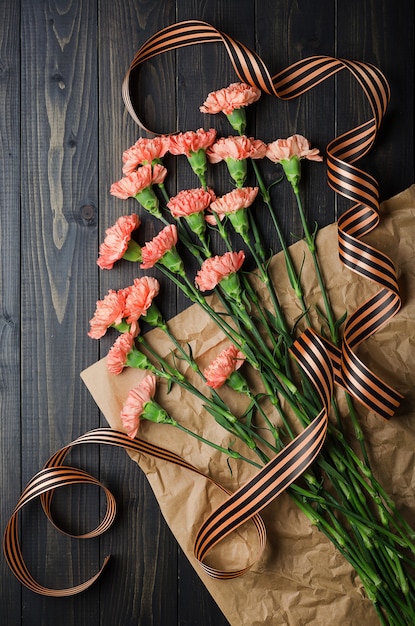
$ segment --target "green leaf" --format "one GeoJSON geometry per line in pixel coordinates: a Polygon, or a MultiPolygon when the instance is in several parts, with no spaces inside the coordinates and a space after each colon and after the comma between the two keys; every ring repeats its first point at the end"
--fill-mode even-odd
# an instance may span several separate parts
{"type": "Polygon", "coordinates": [[[274,186],[282,182],[284,179],[285,178],[284,175],[281,175],[281,177],[277,179],[272,183],[271,183],[267,189],[268,192],[274,186]]]}
{"type": "Polygon", "coordinates": [[[337,329],[343,324],[347,317],[347,311],[345,311],[343,315],[337,320],[336,320],[335,324],[335,328],[337,329]]]}
{"type": "Polygon", "coordinates": [[[250,429],[252,426],[252,421],[254,413],[255,407],[255,403],[256,402],[252,401],[247,408],[245,412],[241,415],[241,419],[246,417],[246,424],[250,429]]]}
{"type": "Polygon", "coordinates": [[[215,410],[214,407],[207,405],[203,405],[203,408],[212,415],[217,423],[226,430],[234,435],[236,434],[233,427],[232,423],[225,418],[221,412],[215,410]]]}
{"type": "Polygon", "coordinates": [[[251,312],[252,306],[251,300],[249,298],[246,292],[246,290],[243,290],[241,293],[241,298],[242,300],[246,306],[248,312],[251,312]]]}

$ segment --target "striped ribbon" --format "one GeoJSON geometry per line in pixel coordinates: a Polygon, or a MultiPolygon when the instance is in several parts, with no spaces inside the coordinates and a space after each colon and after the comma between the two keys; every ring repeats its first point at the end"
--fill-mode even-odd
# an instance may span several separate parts
{"type": "MultiPolygon", "coordinates": [[[[333,140],[327,148],[328,183],[335,191],[357,203],[338,220],[340,260],[349,268],[379,285],[380,291],[360,307],[347,321],[341,350],[310,329],[304,332],[291,348],[292,355],[307,373],[319,394],[323,408],[317,417],[273,459],[246,484],[233,494],[207,476],[226,495],[225,500],[203,523],[197,534],[194,545],[194,554],[207,574],[219,579],[229,579],[243,574],[252,564],[236,570],[226,571],[214,568],[206,562],[209,553],[220,541],[245,523],[253,524],[258,538],[257,559],[263,551],[266,540],[266,530],[259,512],[298,478],[315,459],[324,443],[334,382],[343,386],[355,397],[385,418],[389,418],[400,404],[401,396],[382,381],[357,358],[354,350],[399,310],[401,304],[394,268],[390,259],[375,249],[362,243],[360,239],[377,225],[379,204],[377,184],[373,178],[352,164],[371,149],[389,98],[389,88],[381,72],[371,65],[323,56],[310,57],[292,65],[273,77],[259,56],[242,44],[204,22],[193,20],[172,25],[153,36],[138,51],[124,79],[122,91],[126,107],[133,118],[142,129],[147,130],[135,111],[130,95],[130,85],[135,71],[142,63],[158,54],[183,46],[212,42],[223,42],[239,79],[258,87],[263,91],[282,99],[291,99],[299,96],[341,70],[346,69],[357,79],[367,97],[374,117],[333,140]]],[[[36,497],[40,497],[46,516],[56,526],[51,511],[54,490],[63,486],[80,483],[93,484],[103,488],[107,499],[107,509],[101,524],[81,538],[95,537],[107,529],[115,518],[116,508],[113,496],[97,479],[83,471],[63,465],[65,459],[72,446],[86,443],[107,444],[124,448],[171,462],[200,475],[204,474],[176,454],[139,439],[131,440],[123,433],[108,428],[89,431],[52,456],[41,471],[28,483],[18,502],[5,530],[3,547],[8,564],[21,583],[36,593],[52,596],[66,596],[81,592],[93,584],[107,563],[107,557],[98,573],[80,585],[64,589],[50,589],[39,584],[30,573],[24,561],[19,542],[18,516],[22,508],[36,497]]]]}
{"type": "Polygon", "coordinates": [[[309,375],[319,394],[323,408],[317,417],[273,459],[249,481],[233,494],[178,455],[151,443],[138,439],[131,439],[125,434],[114,429],[102,428],[87,432],[54,454],[26,486],[5,529],[3,547],[5,556],[11,570],[21,583],[34,592],[42,595],[60,597],[76,594],[88,589],[98,578],[108,561],[108,555],[97,574],[77,586],[61,589],[52,589],[39,584],[28,570],[20,547],[18,520],[21,509],[35,498],[40,497],[47,518],[60,531],[53,518],[51,509],[54,491],[58,488],[76,484],[92,484],[103,488],[107,499],[106,513],[98,526],[90,532],[76,537],[85,539],[95,537],[107,530],[115,518],[116,508],[114,497],[97,479],[82,470],[64,465],[65,458],[73,446],[84,444],[105,444],[123,448],[170,462],[203,476],[218,487],[226,496],[224,501],[205,521],[198,532],[194,545],[194,555],[206,573],[217,579],[230,579],[240,576],[250,569],[263,552],[266,542],[266,529],[259,512],[299,477],[316,458],[323,445],[326,436],[328,416],[333,388],[333,374],[331,360],[321,341],[314,331],[310,330],[304,333],[292,347],[292,354],[309,375]],[[238,528],[247,523],[253,525],[257,538],[257,547],[255,557],[252,562],[242,568],[226,571],[213,567],[205,562],[211,550],[223,539],[238,528]]]}
{"type": "Polygon", "coordinates": [[[367,407],[386,419],[390,418],[401,404],[402,396],[366,367],[356,354],[358,346],[397,313],[401,305],[395,270],[392,261],[384,254],[361,241],[379,222],[379,197],[377,180],[353,164],[371,149],[387,106],[390,94],[388,83],[379,69],[370,64],[325,56],[308,57],[295,63],[273,76],[259,56],[244,45],[203,21],[191,20],[171,25],[152,36],[137,52],[123,81],[122,92],[127,110],[139,126],[148,132],[135,110],[130,93],[131,82],[137,78],[137,72],[143,63],[156,55],[178,48],[195,44],[219,42],[225,46],[234,69],[239,79],[283,100],[296,98],[340,71],[347,70],[358,82],[366,96],[373,115],[371,119],[335,138],[327,147],[327,162],[328,182],[334,191],[356,203],[338,219],[339,258],[346,267],[379,285],[380,291],[356,310],[346,322],[341,350],[323,340],[332,357],[336,382],[367,407]]]}

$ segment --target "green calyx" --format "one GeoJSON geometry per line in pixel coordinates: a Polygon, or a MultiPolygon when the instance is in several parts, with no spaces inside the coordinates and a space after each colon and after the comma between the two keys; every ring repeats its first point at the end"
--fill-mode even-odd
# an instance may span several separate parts
{"type": "Polygon", "coordinates": [[[287,179],[292,186],[295,192],[298,192],[301,175],[301,161],[299,157],[294,156],[289,159],[284,159],[280,161],[287,179]]]}
{"type": "Polygon", "coordinates": [[[147,211],[152,215],[158,218],[162,217],[162,214],[159,208],[159,201],[154,191],[151,185],[138,192],[135,197],[137,200],[144,208],[147,211]]]}
{"type": "Polygon", "coordinates": [[[111,325],[111,326],[121,333],[128,332],[130,331],[130,324],[127,323],[125,319],[123,319],[120,323],[116,324],[115,323],[111,325]]]}
{"type": "Polygon", "coordinates": [[[250,393],[249,387],[245,379],[238,371],[233,371],[227,380],[227,384],[234,390],[241,393],[250,393]]]}
{"type": "Polygon", "coordinates": [[[169,269],[172,273],[181,275],[185,275],[184,265],[182,260],[177,252],[176,248],[174,247],[169,250],[165,252],[165,253],[159,261],[163,266],[169,269]]]}
{"type": "Polygon", "coordinates": [[[245,135],[246,123],[246,114],[244,108],[235,109],[232,113],[226,115],[227,118],[233,129],[237,131],[241,135],[245,135]]]}
{"type": "Polygon", "coordinates": [[[154,367],[153,366],[145,354],[135,348],[133,348],[128,354],[126,360],[126,366],[142,370],[146,370],[153,371],[154,367]]]}
{"type": "Polygon", "coordinates": [[[201,182],[203,187],[207,186],[206,185],[205,176],[207,169],[207,161],[205,149],[201,148],[199,150],[194,152],[192,150],[187,157],[193,171],[198,177],[201,182]]]}
{"type": "Polygon", "coordinates": [[[202,238],[206,230],[206,223],[205,218],[203,210],[202,212],[193,213],[185,217],[186,221],[191,229],[197,236],[202,238]]]}
{"type": "Polygon", "coordinates": [[[141,262],[142,260],[141,246],[136,242],[134,240],[130,240],[126,251],[123,256],[123,259],[133,262],[141,262]]]}
{"type": "Polygon", "coordinates": [[[236,272],[234,272],[223,278],[220,282],[220,286],[223,290],[229,297],[239,303],[241,299],[241,287],[239,277],[236,272]]]}
{"type": "Polygon", "coordinates": [[[247,210],[246,208],[242,208],[237,211],[233,213],[228,213],[227,215],[232,224],[235,231],[246,241],[248,240],[249,228],[249,223],[247,210]]]}
{"type": "Polygon", "coordinates": [[[235,182],[237,187],[243,187],[247,176],[247,163],[246,159],[239,160],[231,158],[225,159],[230,175],[235,182]]]}
{"type": "Polygon", "coordinates": [[[166,324],[160,311],[156,304],[152,303],[143,316],[146,322],[152,326],[161,328],[165,328],[166,324]]]}
{"type": "Polygon", "coordinates": [[[175,422],[168,414],[164,409],[153,400],[144,403],[143,411],[140,417],[143,419],[157,423],[172,424],[172,426],[175,422]]]}

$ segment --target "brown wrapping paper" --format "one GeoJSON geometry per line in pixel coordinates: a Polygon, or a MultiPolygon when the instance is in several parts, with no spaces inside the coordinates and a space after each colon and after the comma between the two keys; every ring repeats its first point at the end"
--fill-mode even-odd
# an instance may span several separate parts
{"type": "MultiPolygon", "coordinates": [[[[145,473],[158,501],[164,517],[186,555],[232,626],[280,625],[343,626],[378,625],[378,619],[357,575],[327,539],[313,527],[284,493],[262,512],[269,533],[266,550],[250,571],[241,578],[219,582],[204,574],[193,555],[194,537],[203,520],[224,498],[220,490],[203,478],[166,462],[133,454],[133,459],[145,473]]],[[[365,240],[390,256],[397,267],[403,302],[401,312],[359,348],[359,355],[370,368],[406,396],[399,413],[387,422],[358,405],[376,476],[410,522],[415,523],[415,395],[413,381],[415,373],[415,250],[415,185],[381,205],[381,223],[365,240]]],[[[168,426],[143,422],[140,436],[177,453],[228,488],[233,489],[247,480],[255,470],[251,465],[232,461],[232,476],[222,455],[168,426]]],[[[337,226],[333,224],[319,231],[318,250],[326,281],[336,313],[351,312],[378,288],[340,265],[337,252],[337,226]]],[[[129,369],[116,377],[109,374],[104,359],[82,372],[81,376],[111,427],[121,428],[119,411],[130,389],[145,373],[129,369]]],[[[214,324],[194,305],[168,322],[177,339],[190,344],[199,364],[204,367],[227,343],[214,324]]],[[[174,417],[218,444],[229,445],[229,437],[190,395],[176,388],[168,395],[161,385],[156,399],[174,417]]],[[[245,565],[244,559],[252,559],[255,551],[253,536],[247,531],[221,545],[215,552],[215,565],[245,565]]],[[[282,254],[274,256],[272,267],[283,307],[294,320],[300,314],[287,281],[282,254]]],[[[318,290],[311,263],[305,263],[303,278],[308,303],[318,302],[318,290]]],[[[161,354],[170,354],[171,346],[159,330],[153,330],[146,336],[161,354]]],[[[227,392],[227,400],[235,413],[244,409],[237,394],[227,392]]],[[[305,252],[303,241],[290,247],[299,266],[305,252]]]]}

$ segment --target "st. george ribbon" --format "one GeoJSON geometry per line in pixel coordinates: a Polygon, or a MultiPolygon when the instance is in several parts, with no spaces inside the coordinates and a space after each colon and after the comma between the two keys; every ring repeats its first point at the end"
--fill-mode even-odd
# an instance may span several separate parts
{"type": "Polygon", "coordinates": [[[332,140],[326,148],[328,183],[335,192],[356,203],[338,219],[339,257],[343,264],[353,271],[379,285],[380,291],[355,311],[346,322],[341,349],[331,345],[322,338],[332,358],[336,382],[366,406],[386,419],[390,418],[401,404],[402,396],[377,377],[355,354],[354,349],[398,312],[401,302],[394,265],[386,255],[359,240],[379,223],[379,196],[377,180],[353,164],[366,155],[373,145],[390,97],[389,85],[381,71],[371,64],[319,55],[302,59],[272,77],[262,58],[246,46],[205,22],[190,20],[171,25],[150,37],[137,52],[123,81],[122,92],[126,108],[139,127],[147,132],[152,133],[138,116],[131,98],[131,85],[143,63],[156,55],[190,45],[217,42],[224,44],[236,73],[240,80],[282,100],[297,98],[340,71],[346,70],[357,80],[368,100],[373,117],[332,140]]]}
{"type": "MultiPolygon", "coordinates": [[[[356,348],[398,312],[401,302],[394,266],[386,255],[360,240],[379,223],[379,194],[376,180],[355,165],[372,147],[389,100],[389,87],[383,74],[374,65],[326,56],[313,56],[297,62],[273,76],[259,56],[244,45],[207,23],[197,20],[190,20],[169,26],[148,39],[136,54],[124,78],[122,92],[126,108],[141,129],[153,134],[137,115],[130,94],[131,85],[143,63],[154,56],[184,46],[216,42],[224,45],[239,79],[285,101],[298,97],[338,72],[346,70],[357,80],[368,100],[373,115],[370,119],[331,141],[326,148],[328,183],[334,191],[356,203],[338,219],[338,242],[339,258],[346,267],[379,286],[379,291],[360,306],[346,321],[341,346],[335,346],[309,328],[294,343],[290,352],[310,378],[321,399],[322,409],[306,428],[249,481],[233,494],[208,476],[204,476],[225,494],[225,500],[201,525],[194,542],[194,554],[207,574],[218,579],[234,578],[249,570],[253,563],[232,571],[217,569],[204,562],[212,548],[237,528],[246,523],[253,525],[257,538],[256,561],[266,545],[266,529],[259,512],[296,480],[313,462],[324,444],[334,383],[342,386],[355,398],[385,419],[389,419],[399,407],[402,397],[365,366],[355,353],[356,348]]],[[[19,543],[18,515],[22,507],[35,498],[40,496],[46,516],[54,524],[51,509],[54,490],[62,486],[79,483],[95,484],[103,488],[107,499],[107,510],[99,526],[82,537],[94,537],[108,529],[115,517],[116,507],[112,494],[95,478],[82,470],[63,465],[65,458],[73,446],[85,444],[104,444],[128,449],[169,461],[198,474],[205,474],[174,453],[137,438],[132,440],[123,433],[110,428],[101,428],[87,432],[54,454],[26,486],[7,525],[4,536],[4,552],[9,566],[20,582],[35,593],[55,597],[73,595],[90,587],[100,575],[109,557],[105,559],[99,572],[78,586],[62,589],[50,589],[38,583],[26,567],[19,543]]]]}

